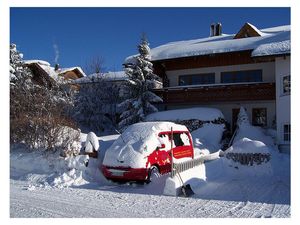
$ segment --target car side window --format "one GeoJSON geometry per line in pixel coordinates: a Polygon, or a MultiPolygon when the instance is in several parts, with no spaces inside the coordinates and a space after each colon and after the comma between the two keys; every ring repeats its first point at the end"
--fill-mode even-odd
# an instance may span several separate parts
{"type": "Polygon", "coordinates": [[[184,133],[174,133],[173,136],[174,143],[175,147],[184,146],[188,146],[190,145],[189,138],[186,133],[182,132],[184,133]]]}
{"type": "Polygon", "coordinates": [[[190,145],[190,141],[188,135],[185,133],[181,133],[180,136],[181,139],[184,144],[184,146],[189,146],[190,145]]]}

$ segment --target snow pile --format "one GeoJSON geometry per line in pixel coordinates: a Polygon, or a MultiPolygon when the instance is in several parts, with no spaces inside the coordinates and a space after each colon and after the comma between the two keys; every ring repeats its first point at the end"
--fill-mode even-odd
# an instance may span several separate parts
{"type": "Polygon", "coordinates": [[[206,124],[202,124],[204,125],[200,128],[192,132],[191,134],[193,138],[193,142],[195,151],[195,155],[208,153],[210,152],[214,152],[220,149],[223,132],[225,129],[225,125],[223,124],[218,124],[208,123],[206,124]]]}
{"type": "Polygon", "coordinates": [[[111,166],[121,166],[135,168],[143,168],[146,164],[147,160],[147,156],[154,150],[163,143],[161,139],[158,138],[158,134],[163,131],[170,131],[172,127],[173,130],[182,131],[187,131],[187,128],[184,126],[169,122],[144,122],[138,123],[132,125],[127,128],[106,152],[103,162],[103,164],[111,166]]]}
{"type": "Polygon", "coordinates": [[[234,139],[233,143],[235,143],[240,140],[244,138],[247,138],[255,141],[259,141],[269,146],[274,146],[274,141],[271,136],[267,136],[264,131],[263,128],[250,125],[251,124],[247,125],[246,124],[239,127],[236,135],[234,139]]]}
{"type": "Polygon", "coordinates": [[[190,184],[192,190],[195,190],[205,182],[206,178],[205,164],[201,164],[200,166],[197,166],[193,168],[180,173],[180,175],[176,174],[173,178],[170,177],[166,179],[164,190],[163,194],[166,195],[174,196],[178,196],[180,194],[181,190],[182,189],[180,189],[184,182],[184,185],[190,184]],[[181,180],[180,178],[179,176],[181,176],[181,180]]]}
{"type": "Polygon", "coordinates": [[[59,153],[50,153],[46,154],[43,152],[38,151],[32,152],[26,152],[22,149],[15,149],[10,156],[10,170],[15,178],[28,180],[32,186],[36,186],[48,188],[54,187],[59,188],[73,186],[79,186],[85,184],[99,182],[105,183],[106,179],[102,175],[98,168],[99,164],[99,159],[89,159],[89,157],[85,155],[72,156],[64,158],[59,156],[59,153]]]}
{"type": "MultiPolygon", "coordinates": [[[[260,164],[253,163],[253,165],[252,166],[248,165],[243,165],[239,162],[235,162],[231,159],[224,158],[224,161],[227,166],[231,168],[227,171],[231,173],[235,176],[270,176],[273,174],[272,161],[272,155],[270,161],[265,161],[260,164]]],[[[236,142],[227,150],[226,150],[225,154],[236,153],[244,154],[251,153],[256,154],[254,153],[259,153],[267,155],[271,155],[272,151],[273,151],[272,148],[266,145],[263,142],[259,141],[255,141],[247,138],[243,138],[236,142]]]]}
{"type": "Polygon", "coordinates": [[[94,151],[98,151],[99,147],[99,142],[98,138],[95,133],[91,132],[89,132],[86,139],[85,146],[85,152],[90,153],[92,153],[94,151]]]}
{"type": "Polygon", "coordinates": [[[261,127],[253,126],[250,124],[248,116],[244,108],[240,106],[240,110],[237,121],[237,127],[238,125],[236,136],[234,137],[233,144],[241,139],[246,138],[253,140],[262,142],[267,145],[272,146],[274,146],[274,141],[272,137],[265,134],[266,133],[268,133],[268,131],[264,131],[261,127]]]}
{"type": "Polygon", "coordinates": [[[186,120],[197,119],[203,121],[211,121],[215,120],[219,118],[224,118],[224,117],[221,111],[217,109],[213,108],[197,107],[193,108],[191,108],[174,110],[170,110],[153,113],[149,115],[146,117],[146,121],[167,121],[186,120]]]}
{"type": "Polygon", "coordinates": [[[226,153],[255,153],[270,154],[271,151],[269,147],[262,142],[261,141],[257,141],[246,138],[242,138],[236,142],[229,148],[226,151],[226,153]]]}

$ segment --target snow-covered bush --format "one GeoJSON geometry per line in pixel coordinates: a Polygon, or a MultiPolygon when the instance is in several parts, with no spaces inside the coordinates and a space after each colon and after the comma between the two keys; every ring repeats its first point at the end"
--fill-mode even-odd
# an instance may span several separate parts
{"type": "Polygon", "coordinates": [[[150,51],[149,44],[145,37],[143,36],[140,44],[138,45],[139,55],[135,57],[135,63],[128,65],[125,72],[129,78],[125,83],[121,92],[123,96],[124,101],[118,105],[119,109],[121,113],[119,127],[122,129],[126,128],[129,125],[140,121],[144,121],[146,116],[151,113],[157,112],[157,110],[153,103],[162,102],[162,99],[155,94],[151,91],[156,85],[156,83],[161,79],[153,73],[153,66],[150,60],[150,51]]]}
{"type": "MultiPolygon", "coordinates": [[[[76,125],[70,118],[70,112],[73,105],[73,92],[66,82],[61,82],[58,83],[53,80],[49,86],[37,81],[32,73],[22,60],[22,54],[17,51],[15,44],[11,44],[10,47],[10,140],[11,144],[18,143],[23,143],[33,149],[38,149],[57,150],[57,147],[61,149],[68,145],[72,145],[72,141],[76,141],[77,137],[72,138],[67,142],[60,142],[62,135],[61,128],[66,126],[76,129],[76,125]],[[59,147],[57,143],[62,143],[59,147]]],[[[41,74],[39,79],[44,79],[41,74]]],[[[39,74],[35,74],[35,76],[39,76],[39,74]]]]}
{"type": "Polygon", "coordinates": [[[58,127],[58,134],[57,132],[58,139],[55,145],[56,147],[61,149],[61,155],[65,157],[68,156],[75,156],[79,154],[80,152],[81,147],[80,134],[81,133],[79,129],[75,129],[65,126],[61,127],[58,127]]]}

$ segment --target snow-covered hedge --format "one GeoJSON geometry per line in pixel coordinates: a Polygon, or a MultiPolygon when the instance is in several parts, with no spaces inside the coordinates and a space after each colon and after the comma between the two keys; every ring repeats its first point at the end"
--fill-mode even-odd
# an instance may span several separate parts
{"type": "Polygon", "coordinates": [[[213,108],[197,107],[193,108],[191,108],[174,110],[170,110],[153,113],[149,115],[146,117],[146,121],[168,121],[183,125],[184,125],[188,128],[190,132],[192,132],[200,128],[205,124],[209,123],[220,124],[224,124],[225,122],[224,117],[221,111],[217,109],[213,108]]]}

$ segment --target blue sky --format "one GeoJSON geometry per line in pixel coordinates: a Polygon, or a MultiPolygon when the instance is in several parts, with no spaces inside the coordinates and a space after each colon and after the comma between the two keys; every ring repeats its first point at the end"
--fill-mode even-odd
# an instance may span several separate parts
{"type": "Polygon", "coordinates": [[[223,33],[231,34],[237,32],[245,22],[249,22],[261,29],[262,28],[290,24],[290,8],[10,8],[10,41],[16,43],[19,49],[24,55],[24,59],[40,59],[48,61],[51,65],[55,65],[55,52],[54,45],[57,45],[59,54],[58,62],[63,67],[80,66],[84,69],[86,64],[94,57],[100,56],[104,57],[106,70],[113,71],[122,69],[122,63],[127,56],[137,53],[137,46],[142,32],[146,32],[151,48],[173,41],[194,39],[209,36],[209,27],[212,22],[221,22],[223,27],[223,33]]]}

